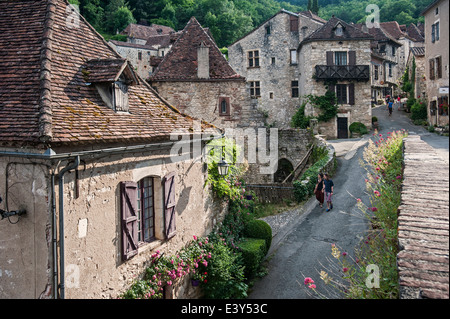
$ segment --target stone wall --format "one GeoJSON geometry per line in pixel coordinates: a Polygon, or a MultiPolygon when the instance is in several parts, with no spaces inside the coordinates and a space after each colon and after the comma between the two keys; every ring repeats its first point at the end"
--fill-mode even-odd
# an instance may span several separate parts
{"type": "Polygon", "coordinates": [[[182,112],[198,119],[202,119],[221,128],[231,128],[239,126],[260,126],[263,118],[258,116],[256,110],[252,104],[244,81],[239,80],[237,81],[206,81],[184,82],[180,81],[174,82],[151,82],[152,86],[156,89],[160,96],[167,100],[171,104],[182,112]],[[222,115],[219,110],[221,98],[228,98],[230,108],[229,115],[222,115]]]}
{"type": "Polygon", "coordinates": [[[108,43],[124,58],[128,59],[134,68],[136,73],[144,80],[148,78],[153,72],[152,67],[150,64],[150,56],[158,56],[158,50],[154,49],[136,48],[137,47],[115,45],[114,43],[110,42],[108,43]],[[141,55],[141,59],[139,59],[139,51],[141,55]]]}
{"type": "Polygon", "coordinates": [[[261,96],[257,98],[257,108],[267,114],[267,120],[268,124],[281,128],[289,127],[291,118],[299,104],[299,97],[291,97],[291,81],[297,81],[299,76],[297,63],[291,63],[290,54],[290,50],[296,50],[299,43],[298,32],[290,32],[290,14],[281,12],[269,20],[246,36],[230,46],[228,53],[230,64],[237,73],[246,78],[247,84],[247,89],[250,90],[249,82],[254,81],[260,81],[261,96]],[[248,51],[259,50],[259,67],[249,67],[247,58],[248,51]],[[270,34],[267,34],[266,27],[270,27],[270,34]]]}
{"type": "MultiPolygon", "coordinates": [[[[211,193],[204,185],[207,173],[201,160],[174,161],[167,150],[131,153],[127,155],[115,155],[98,159],[84,158],[78,169],[78,178],[75,180],[75,171],[66,172],[64,186],[65,286],[65,297],[69,299],[77,298],[114,298],[129,288],[132,283],[143,274],[152,254],[157,250],[169,255],[174,254],[196,236],[206,236],[222,219],[226,211],[226,203],[213,201],[211,193]],[[122,241],[120,191],[120,183],[127,181],[137,182],[145,177],[152,177],[154,184],[155,240],[139,246],[138,254],[122,262],[121,247],[122,241]],[[176,225],[177,234],[169,240],[164,238],[164,209],[162,180],[168,173],[175,171],[176,225]]],[[[9,210],[25,208],[28,213],[16,224],[9,224],[6,220],[0,221],[0,275],[0,296],[4,298],[51,298],[52,268],[51,233],[51,195],[49,162],[41,164],[19,159],[0,158],[0,173],[1,197],[6,198],[3,186],[6,182],[4,172],[8,171],[8,198],[9,210]]],[[[168,290],[167,297],[182,298],[196,294],[188,287],[189,281],[179,281],[174,288],[168,290]]],[[[56,213],[59,213],[58,185],[55,186],[56,213]]],[[[65,167],[67,161],[62,161],[58,169],[65,167]]]]}
{"type": "MultiPolygon", "coordinates": [[[[300,53],[300,60],[308,60],[308,64],[304,63],[300,64],[300,72],[302,75],[300,84],[301,90],[300,95],[324,95],[327,89],[324,81],[317,81],[312,78],[315,72],[315,65],[326,65],[326,51],[348,51],[352,50],[356,51],[356,65],[369,65],[371,60],[370,46],[370,42],[368,41],[344,41],[340,42],[334,41],[320,41],[308,43],[302,46],[300,53]]],[[[339,105],[338,117],[344,117],[348,118],[348,126],[354,122],[360,122],[364,124],[369,128],[371,127],[371,119],[372,115],[371,102],[371,80],[367,81],[338,81],[338,84],[346,84],[353,83],[355,87],[355,105],[343,104],[339,105]]],[[[329,139],[337,138],[337,117],[326,123],[320,122],[318,126],[319,133],[326,136],[329,139]]],[[[305,115],[312,115],[316,116],[319,113],[308,103],[305,109],[305,115]]]]}

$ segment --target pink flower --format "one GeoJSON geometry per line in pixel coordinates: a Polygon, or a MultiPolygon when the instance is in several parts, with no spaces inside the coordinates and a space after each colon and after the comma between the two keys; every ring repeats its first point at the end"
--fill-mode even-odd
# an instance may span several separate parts
{"type": "Polygon", "coordinates": [[[400,175],[396,176],[396,179],[401,179],[402,177],[403,176],[400,175]]]}
{"type": "Polygon", "coordinates": [[[316,285],[314,284],[310,284],[308,287],[311,289],[315,289],[316,287],[316,285]]]}
{"type": "Polygon", "coordinates": [[[344,273],[348,271],[348,268],[346,267],[344,267],[343,270],[344,273]]]}
{"type": "Polygon", "coordinates": [[[306,277],[304,280],[304,283],[305,285],[314,283],[314,282],[310,277],[306,277]]]}
{"type": "Polygon", "coordinates": [[[197,236],[193,235],[195,236],[193,236],[194,240],[197,240],[197,236]]]}
{"type": "Polygon", "coordinates": [[[378,210],[376,207],[371,207],[369,208],[368,209],[374,212],[378,210]]]}
{"type": "Polygon", "coordinates": [[[345,256],[348,254],[345,252],[343,252],[342,255],[345,256]]]}
{"type": "Polygon", "coordinates": [[[375,190],[374,193],[377,197],[380,197],[381,195],[379,191],[375,190]]]}

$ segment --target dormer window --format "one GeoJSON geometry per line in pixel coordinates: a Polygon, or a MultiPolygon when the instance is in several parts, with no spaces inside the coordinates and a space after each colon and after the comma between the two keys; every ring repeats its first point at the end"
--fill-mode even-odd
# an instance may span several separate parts
{"type": "Polygon", "coordinates": [[[83,76],[88,85],[94,85],[105,104],[115,112],[129,112],[128,95],[129,86],[137,84],[138,82],[137,78],[129,63],[125,60],[121,59],[95,59],[88,62],[86,68],[82,70],[83,76]]]}
{"type": "Polygon", "coordinates": [[[338,36],[343,36],[343,26],[340,24],[338,24],[335,29],[335,35],[338,36]]]}

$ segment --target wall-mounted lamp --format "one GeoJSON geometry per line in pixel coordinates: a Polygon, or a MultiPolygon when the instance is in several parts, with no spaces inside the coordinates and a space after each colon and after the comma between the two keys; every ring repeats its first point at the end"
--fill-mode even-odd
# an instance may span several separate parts
{"type": "Polygon", "coordinates": [[[220,162],[218,164],[218,171],[221,176],[225,176],[228,174],[229,164],[225,161],[224,157],[224,154],[223,149],[224,151],[224,146],[222,146],[222,158],[220,162]]]}

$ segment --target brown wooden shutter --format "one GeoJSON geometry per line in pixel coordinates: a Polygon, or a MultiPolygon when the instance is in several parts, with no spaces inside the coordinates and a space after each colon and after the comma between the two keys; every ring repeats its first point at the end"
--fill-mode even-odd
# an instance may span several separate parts
{"type": "Polygon", "coordinates": [[[122,240],[122,259],[127,260],[138,253],[138,227],[137,194],[138,188],[137,183],[133,182],[123,182],[120,184],[121,200],[121,218],[122,240]]]}
{"type": "Polygon", "coordinates": [[[164,198],[165,206],[164,204],[165,212],[165,234],[167,240],[175,236],[176,232],[176,213],[175,208],[176,204],[175,195],[175,172],[172,172],[165,176],[163,181],[164,185],[164,198]]]}
{"type": "Polygon", "coordinates": [[[329,84],[328,87],[328,91],[332,92],[336,94],[336,89],[334,84],[329,84]]]}
{"type": "Polygon", "coordinates": [[[348,90],[349,93],[348,102],[350,105],[354,105],[355,103],[355,88],[354,83],[350,83],[348,86],[349,89],[348,90]]]}
{"type": "Polygon", "coordinates": [[[356,65],[356,51],[349,51],[348,53],[349,61],[349,65],[356,65]]]}
{"type": "Polygon", "coordinates": [[[334,65],[333,56],[333,52],[331,51],[327,51],[326,54],[326,61],[327,65],[334,65]]]}

